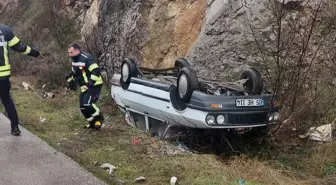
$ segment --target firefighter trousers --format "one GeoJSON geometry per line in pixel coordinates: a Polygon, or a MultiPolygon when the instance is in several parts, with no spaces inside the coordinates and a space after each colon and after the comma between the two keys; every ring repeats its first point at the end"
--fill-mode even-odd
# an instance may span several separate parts
{"type": "Polygon", "coordinates": [[[9,78],[3,78],[5,79],[0,79],[0,98],[4,106],[7,113],[8,117],[11,122],[11,128],[14,129],[18,127],[18,122],[19,122],[17,113],[14,102],[13,101],[10,95],[10,92],[11,86],[9,78]]]}
{"type": "Polygon", "coordinates": [[[99,108],[96,104],[99,99],[102,87],[102,85],[97,85],[80,94],[80,109],[82,113],[88,122],[92,123],[96,121],[102,121],[103,117],[101,112],[99,108]]]}

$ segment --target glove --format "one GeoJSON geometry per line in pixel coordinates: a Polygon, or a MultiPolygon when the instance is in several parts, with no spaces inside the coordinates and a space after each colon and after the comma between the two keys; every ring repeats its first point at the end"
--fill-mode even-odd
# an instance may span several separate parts
{"type": "Polygon", "coordinates": [[[31,56],[35,57],[35,58],[39,56],[40,54],[40,52],[32,48],[31,49],[31,50],[29,54],[27,55],[31,56]]]}

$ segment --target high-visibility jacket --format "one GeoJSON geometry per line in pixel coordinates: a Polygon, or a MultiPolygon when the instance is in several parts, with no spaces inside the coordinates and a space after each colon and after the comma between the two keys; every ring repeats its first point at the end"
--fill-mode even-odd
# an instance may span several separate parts
{"type": "Polygon", "coordinates": [[[75,79],[81,88],[81,92],[85,92],[84,86],[88,86],[89,88],[94,86],[103,84],[103,82],[99,66],[98,65],[94,60],[93,56],[90,54],[86,52],[82,52],[77,56],[72,58],[72,73],[67,80],[69,83],[75,79]]]}
{"type": "Polygon", "coordinates": [[[23,43],[22,43],[18,37],[14,35],[13,31],[7,26],[2,24],[0,24],[0,79],[9,78],[11,75],[11,66],[9,61],[8,48],[10,48],[14,50],[15,51],[20,52],[24,54],[30,55],[31,53],[31,48],[23,43]]]}

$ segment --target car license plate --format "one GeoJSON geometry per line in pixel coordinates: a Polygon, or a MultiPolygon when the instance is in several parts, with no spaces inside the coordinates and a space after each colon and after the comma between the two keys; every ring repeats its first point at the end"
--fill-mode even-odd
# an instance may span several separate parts
{"type": "Polygon", "coordinates": [[[242,107],[249,106],[258,106],[256,107],[264,106],[264,102],[263,99],[237,99],[236,102],[236,106],[242,107]]]}

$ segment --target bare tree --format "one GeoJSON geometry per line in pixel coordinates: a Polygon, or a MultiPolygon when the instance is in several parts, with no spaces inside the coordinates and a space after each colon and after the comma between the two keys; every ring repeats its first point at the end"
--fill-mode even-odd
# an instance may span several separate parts
{"type": "Polygon", "coordinates": [[[286,2],[282,0],[282,2],[276,1],[267,1],[268,6],[272,11],[272,15],[269,20],[274,26],[273,32],[276,38],[271,41],[268,41],[258,35],[253,26],[252,21],[250,21],[250,25],[261,60],[260,64],[265,73],[265,77],[269,79],[272,90],[281,97],[281,103],[283,107],[283,120],[291,118],[298,123],[305,123],[297,126],[309,126],[308,122],[312,122],[326,115],[331,109],[336,101],[334,93],[331,89],[333,86],[330,82],[334,73],[325,66],[332,64],[332,59],[326,57],[333,47],[330,47],[330,40],[335,33],[335,29],[326,29],[321,35],[321,29],[325,23],[321,19],[325,5],[323,0],[309,1],[292,1],[286,2]],[[319,102],[324,98],[329,100],[326,102],[319,102]],[[312,6],[304,6],[309,3],[312,6]]]}

